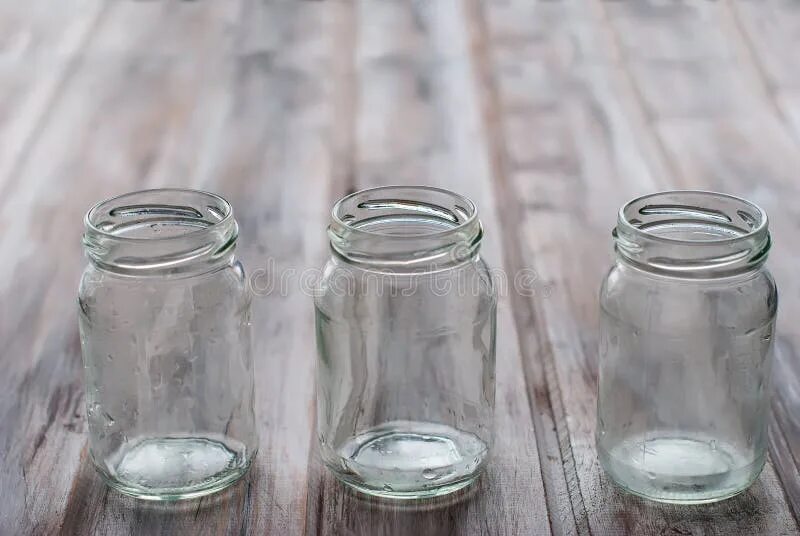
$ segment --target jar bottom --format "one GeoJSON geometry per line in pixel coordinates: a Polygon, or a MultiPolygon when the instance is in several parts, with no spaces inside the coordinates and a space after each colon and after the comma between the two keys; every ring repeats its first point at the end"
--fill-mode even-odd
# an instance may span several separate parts
{"type": "Polygon", "coordinates": [[[123,444],[106,462],[111,471],[106,471],[98,467],[99,472],[110,486],[124,494],[145,500],[166,501],[196,498],[221,491],[239,480],[247,471],[254,453],[247,453],[244,445],[226,438],[225,442],[205,437],[168,436],[136,438],[123,444]]]}
{"type": "Polygon", "coordinates": [[[763,454],[754,460],[730,443],[711,438],[684,437],[651,433],[646,437],[629,438],[612,446],[607,450],[598,444],[599,459],[604,469],[615,482],[629,492],[647,499],[668,503],[683,504],[696,504],[716,502],[729,498],[747,489],[760,474],[766,459],[763,454]]]}
{"type": "Polygon", "coordinates": [[[338,479],[357,490],[370,495],[394,499],[415,499],[439,496],[454,492],[467,486],[477,478],[487,460],[489,450],[487,444],[473,434],[439,423],[397,420],[384,423],[347,440],[334,452],[338,462],[328,466],[338,479]]]}

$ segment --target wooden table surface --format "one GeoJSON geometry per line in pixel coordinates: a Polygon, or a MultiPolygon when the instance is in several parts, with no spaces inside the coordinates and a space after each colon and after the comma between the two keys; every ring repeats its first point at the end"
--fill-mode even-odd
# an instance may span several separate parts
{"type": "Polygon", "coordinates": [[[800,280],[796,276],[800,219],[800,3],[794,0],[616,0],[205,0],[189,1],[1,0],[0,16],[0,282],[0,534],[385,534],[665,534],[670,535],[797,534],[800,509],[800,361],[800,280]],[[508,292],[500,300],[495,457],[476,488],[452,500],[404,507],[373,502],[345,490],[320,465],[313,428],[315,350],[311,299],[296,285],[254,299],[258,421],[262,448],[248,477],[220,496],[171,505],[138,502],[106,489],[87,460],[87,436],[75,296],[83,259],[80,240],[84,212],[102,197],[165,185],[217,191],[233,203],[241,229],[239,254],[250,270],[319,267],[327,256],[326,227],[332,201],[354,189],[391,183],[439,185],[467,194],[477,202],[486,230],[484,253],[492,265],[509,273],[535,273],[532,296],[508,292]],[[594,447],[598,287],[612,257],[610,235],[617,208],[634,195],[671,188],[713,189],[748,197],[768,210],[775,243],[769,264],[781,289],[769,462],[753,488],[733,499],[709,506],[679,507],[646,502],[617,491],[599,467],[594,447]]]}

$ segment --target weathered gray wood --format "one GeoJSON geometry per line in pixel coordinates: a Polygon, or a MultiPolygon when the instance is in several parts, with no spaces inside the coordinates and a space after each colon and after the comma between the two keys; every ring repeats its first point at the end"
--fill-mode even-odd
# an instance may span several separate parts
{"type": "MultiPolygon", "coordinates": [[[[797,181],[794,171],[800,165],[796,118],[792,114],[792,81],[771,71],[777,58],[788,72],[796,69],[796,59],[786,58],[776,47],[780,41],[790,38],[785,29],[800,20],[795,5],[768,2],[758,13],[751,2],[731,2],[709,8],[709,18],[722,30],[732,55],[723,61],[737,70],[740,85],[747,91],[747,99],[740,99],[726,116],[713,119],[695,116],[658,118],[656,128],[681,177],[681,184],[685,186],[728,191],[756,201],[768,211],[775,246],[771,254],[770,266],[776,278],[782,297],[778,328],[782,334],[777,343],[775,372],[773,430],[771,434],[771,452],[795,516],[800,510],[796,489],[798,485],[796,458],[800,453],[800,430],[788,412],[797,380],[791,349],[799,341],[790,320],[797,312],[797,304],[790,298],[798,292],[793,270],[798,253],[792,246],[796,232],[793,197],[797,191],[797,181]]],[[[711,84],[695,79],[690,89],[694,92],[711,91],[718,94],[727,88],[724,83],[712,90],[711,84]]],[[[675,50],[683,49],[676,41],[675,50]]]]}
{"type": "MultiPolygon", "coordinates": [[[[91,40],[109,24],[117,27],[117,32],[127,24],[123,4],[108,5],[92,35],[81,40],[87,45],[72,62],[75,68],[49,106],[29,150],[20,152],[4,190],[3,215],[7,230],[2,237],[3,246],[18,252],[15,263],[4,263],[6,285],[3,294],[4,365],[10,369],[3,379],[4,442],[3,489],[13,490],[0,532],[54,534],[60,529],[66,534],[81,534],[97,526],[99,534],[111,531],[104,527],[106,516],[123,526],[143,518],[145,510],[132,511],[121,497],[108,493],[88,466],[86,458],[82,393],[82,369],[75,323],[75,294],[77,281],[84,262],[78,248],[83,213],[96,199],[147,185],[151,169],[169,158],[171,137],[193,142],[188,135],[194,109],[205,110],[208,104],[191,91],[194,86],[211,87],[212,76],[197,77],[203,69],[154,59],[106,53],[91,40]],[[109,502],[122,507],[104,509],[109,502]]],[[[154,12],[152,21],[168,22],[177,18],[154,12]]],[[[70,27],[63,12],[53,23],[70,27]]],[[[191,185],[190,177],[176,182],[191,185]]],[[[213,32],[206,31],[206,39],[213,39],[213,32]]],[[[187,156],[197,150],[187,146],[187,156]]],[[[48,51],[58,56],[58,47],[48,51]]]]}
{"type": "MultiPolygon", "coordinates": [[[[500,230],[492,196],[491,175],[479,99],[474,83],[470,36],[462,32],[468,17],[463,3],[452,0],[430,3],[395,1],[374,2],[367,0],[356,3],[354,51],[356,79],[354,122],[355,139],[351,154],[340,155],[352,164],[352,182],[342,186],[360,188],[384,184],[430,184],[456,189],[478,201],[488,238],[484,252],[492,266],[501,267],[500,230]]],[[[506,296],[500,302],[497,380],[496,446],[493,461],[477,488],[468,491],[459,503],[448,499],[438,509],[426,504],[407,507],[366,501],[339,485],[328,473],[320,473],[320,492],[309,501],[307,531],[312,534],[465,534],[489,532],[496,534],[547,534],[550,523],[542,483],[539,449],[531,422],[530,409],[519,370],[519,349],[506,296]]],[[[321,471],[318,463],[312,463],[313,470],[321,471]]]]}
{"type": "Polygon", "coordinates": [[[0,3],[0,95],[0,133],[0,187],[19,170],[14,167],[23,161],[42,130],[45,121],[78,67],[81,52],[103,18],[106,8],[101,2],[83,2],[76,0],[69,0],[53,5],[44,2],[30,5],[25,9],[12,2],[0,3]]]}
{"type": "MultiPolygon", "coordinates": [[[[538,345],[530,349],[532,361],[543,361],[560,437],[564,437],[564,466],[577,483],[569,488],[573,505],[583,506],[587,522],[579,531],[590,533],[793,533],[798,529],[773,468],[769,465],[759,482],[744,495],[721,504],[697,509],[656,505],[626,496],[615,489],[599,469],[593,447],[596,360],[597,288],[610,259],[608,232],[614,223],[615,209],[626,199],[649,190],[671,187],[711,187],[701,173],[680,173],[689,144],[696,148],[701,136],[695,136],[679,151],[673,151],[659,124],[687,117],[695,124],[723,125],[727,112],[740,109],[755,116],[771,113],[763,103],[763,96],[753,91],[746,76],[722,61],[713,62],[709,71],[695,59],[680,56],[677,35],[673,44],[662,40],[661,47],[673,56],[665,66],[662,59],[628,57],[638,51],[625,50],[612,12],[627,9],[626,16],[667,24],[678,15],[653,16],[655,10],[675,11],[668,6],[596,3],[590,11],[563,3],[547,5],[520,5],[519,9],[543,9],[540,17],[533,16],[518,25],[502,17],[502,11],[516,12],[516,2],[505,2],[487,9],[501,11],[497,18],[513,28],[513,38],[499,34],[495,46],[518,71],[531,74],[538,69],[548,76],[537,79],[540,105],[502,110],[506,90],[513,102],[520,98],[515,72],[499,71],[499,135],[524,140],[518,145],[512,141],[496,147],[505,163],[498,186],[504,194],[506,232],[515,232],[520,249],[519,266],[532,264],[543,279],[554,286],[550,298],[531,300],[529,312],[518,313],[518,322],[536,329],[538,345]],[[742,88],[742,94],[728,92],[725,99],[707,100],[708,83],[699,70],[721,89],[730,87],[723,73],[727,71],[742,88]],[[521,40],[536,44],[534,55],[515,45],[521,40]],[[565,53],[561,41],[566,32],[575,46],[565,53]],[[664,79],[663,66],[672,68],[675,74],[664,79]],[[751,514],[735,516],[731,513],[747,511],[751,514]]],[[[723,152],[712,152],[705,161],[711,164],[723,157],[723,152]]],[[[709,138],[723,151],[725,141],[709,138]]],[[[735,186],[729,179],[716,189],[735,186]]],[[[681,14],[689,8],[674,7],[681,14]]]]}
{"type": "Polygon", "coordinates": [[[797,534],[800,509],[799,331],[791,321],[800,315],[800,284],[795,277],[800,114],[797,44],[800,9],[789,1],[647,2],[488,0],[329,0],[317,2],[270,0],[67,2],[0,2],[0,245],[7,254],[0,271],[0,421],[0,534],[797,534]],[[353,189],[384,184],[432,184],[461,191],[477,201],[486,232],[483,253],[492,266],[506,270],[510,293],[500,298],[496,444],[494,460],[475,488],[445,499],[402,506],[366,499],[337,483],[318,461],[315,431],[313,309],[298,280],[302,269],[321,265],[327,254],[325,228],[332,201],[353,189]],[[602,475],[594,450],[597,289],[611,258],[610,232],[618,206],[633,195],[672,187],[721,189],[753,199],[769,210],[775,243],[770,264],[782,291],[770,444],[772,461],[750,491],[720,504],[693,508],[652,504],[621,493],[602,475]],[[79,243],[83,213],[95,200],[129,190],[161,186],[186,186],[218,191],[233,203],[241,226],[240,253],[251,273],[296,270],[285,291],[259,292],[254,301],[260,452],[248,477],[219,496],[172,505],[145,504],[107,490],[87,460],[81,365],[73,298],[83,263],[79,243]],[[523,269],[534,278],[532,296],[513,293],[513,277],[523,269]]]}
{"type": "MultiPolygon", "coordinates": [[[[233,203],[241,229],[239,253],[252,273],[264,268],[270,277],[283,268],[297,271],[285,296],[279,290],[254,298],[255,353],[261,450],[251,471],[244,480],[221,497],[187,502],[178,506],[162,505],[138,508],[135,500],[119,498],[109,506],[97,506],[93,523],[87,524],[94,501],[83,501],[81,489],[72,494],[78,503],[68,510],[64,534],[92,531],[101,535],[115,532],[211,534],[225,533],[282,534],[300,533],[305,522],[306,474],[312,437],[313,377],[313,314],[308,297],[301,292],[298,280],[301,269],[316,263],[323,245],[328,203],[327,197],[309,198],[307,193],[325,184],[330,176],[328,150],[324,138],[330,106],[326,105],[327,86],[324,75],[328,51],[336,50],[325,40],[298,53],[296,45],[306,42],[299,28],[314,28],[331,37],[329,11],[298,3],[288,7],[247,1],[238,9],[244,31],[223,54],[200,62],[179,57],[173,61],[200,79],[190,85],[179,84],[195,102],[186,105],[185,131],[155,161],[149,185],[184,184],[220,192],[233,203]],[[265,29],[247,21],[263,20],[277,28],[282,24],[297,25],[298,32],[279,41],[259,42],[257,38],[265,29]]],[[[106,490],[84,465],[90,496],[103,497],[106,490]]],[[[221,39],[227,30],[215,23],[221,39]]],[[[257,288],[263,288],[267,281],[256,281],[257,288]]]]}

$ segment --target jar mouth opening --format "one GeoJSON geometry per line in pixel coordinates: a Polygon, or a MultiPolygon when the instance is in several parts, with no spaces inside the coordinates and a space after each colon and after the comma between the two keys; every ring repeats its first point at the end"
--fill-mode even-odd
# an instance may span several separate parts
{"type": "Polygon", "coordinates": [[[768,225],[767,213],[754,203],[732,195],[707,191],[677,190],[650,194],[634,199],[620,208],[617,231],[647,239],[668,244],[702,247],[703,245],[722,246],[749,239],[766,232],[768,225]]]}
{"type": "Polygon", "coordinates": [[[726,194],[704,191],[683,190],[654,193],[630,201],[620,209],[617,225],[613,232],[616,250],[623,259],[644,270],[683,277],[721,277],[755,269],[765,262],[771,245],[767,216],[764,210],[749,201],[726,194]]]}
{"type": "Polygon", "coordinates": [[[155,189],[128,193],[100,202],[89,210],[85,218],[86,229],[82,239],[87,256],[94,265],[106,271],[125,276],[183,276],[212,270],[230,262],[238,237],[238,228],[231,205],[217,194],[187,189],[155,189]]]}
{"type": "Polygon", "coordinates": [[[475,204],[466,197],[444,189],[425,186],[386,186],[358,191],[343,198],[333,206],[331,223],[328,229],[331,247],[335,253],[349,262],[376,269],[401,271],[414,270],[425,271],[454,266],[472,258],[478,252],[482,237],[482,229],[475,204]]]}
{"type": "Polygon", "coordinates": [[[190,189],[164,188],[145,190],[127,193],[99,202],[88,211],[85,217],[85,225],[88,232],[107,239],[131,243],[147,243],[190,239],[227,225],[233,218],[232,206],[223,198],[213,193],[190,189]]]}
{"type": "Polygon", "coordinates": [[[354,192],[339,200],[332,209],[332,230],[393,240],[437,239],[469,226],[477,220],[477,210],[475,204],[468,198],[445,189],[426,186],[384,186],[354,192]]]}

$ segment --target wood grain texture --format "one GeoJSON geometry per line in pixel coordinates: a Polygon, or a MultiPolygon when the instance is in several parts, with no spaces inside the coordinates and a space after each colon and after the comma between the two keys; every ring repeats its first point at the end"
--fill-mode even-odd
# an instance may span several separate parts
{"type": "MultiPolygon", "coordinates": [[[[493,207],[490,178],[478,96],[473,81],[470,36],[462,33],[466,15],[463,4],[450,0],[429,4],[396,1],[375,3],[367,0],[357,3],[351,17],[355,22],[353,59],[356,71],[352,154],[343,156],[352,166],[352,182],[336,185],[348,189],[385,184],[428,184],[458,189],[482,202],[482,217],[487,233],[496,233],[499,226],[493,207]]],[[[509,335],[498,341],[497,442],[493,463],[476,488],[454,505],[435,508],[428,504],[403,507],[372,503],[355,496],[319,469],[318,493],[309,498],[307,532],[330,534],[408,533],[425,534],[527,534],[548,532],[548,511],[543,507],[531,511],[530,504],[545,505],[537,444],[532,428],[515,426],[520,421],[531,423],[530,410],[519,371],[519,353],[507,301],[500,301],[499,328],[509,335]]],[[[494,266],[502,262],[497,244],[489,244],[483,251],[494,266]]]]}
{"type": "MultiPolygon", "coordinates": [[[[519,245],[518,267],[534,265],[541,278],[554,287],[547,299],[533,299],[517,322],[536,330],[538,345],[531,348],[526,371],[531,378],[537,377],[533,363],[543,362],[578,533],[790,533],[797,529],[774,471],[767,469],[758,485],[734,500],[701,509],[661,506],[625,496],[612,486],[599,468],[593,445],[596,376],[596,294],[605,268],[589,271],[586,266],[604,267],[608,265],[608,250],[598,246],[613,226],[615,210],[624,200],[644,190],[680,186],[680,182],[663,171],[679,165],[665,151],[665,141],[653,124],[653,111],[637,85],[637,74],[619,75],[628,61],[616,51],[613,21],[605,7],[599,4],[591,11],[560,3],[536,7],[545,11],[524,28],[512,26],[516,39],[525,38],[538,46],[531,55],[516,46],[508,50],[509,37],[499,37],[497,46],[512,64],[530,72],[552,61],[547,78],[539,80],[540,106],[504,108],[504,93],[518,82],[516,72],[499,72],[496,111],[501,117],[494,124],[501,131],[493,138],[505,140],[521,132],[536,132],[541,150],[527,150],[522,145],[498,144],[501,162],[496,184],[505,192],[506,233],[517,233],[507,240],[519,245]],[[622,106],[644,107],[645,124],[632,127],[652,130],[640,143],[657,146],[651,172],[628,184],[616,178],[630,153],[647,155],[649,147],[638,147],[640,141],[622,129],[617,115],[622,106]],[[572,33],[573,43],[578,43],[567,56],[559,46],[560,31],[572,33]],[[616,105],[617,95],[634,95],[626,105],[616,105]],[[752,516],[753,512],[771,512],[765,516],[752,516]],[[732,518],[729,513],[752,512],[732,518]]],[[[506,18],[505,10],[513,12],[517,6],[506,2],[499,6],[496,20],[515,26],[516,19],[506,18]]],[[[636,162],[647,170],[651,162],[636,162]]],[[[519,90],[510,89],[513,100],[519,90]]]]}
{"type": "Polygon", "coordinates": [[[800,328],[800,284],[796,277],[800,155],[799,7],[786,0],[753,1],[387,0],[66,1],[18,3],[0,0],[0,247],[8,254],[0,267],[0,515],[0,534],[510,534],[797,534],[800,511],[800,328]],[[145,504],[107,490],[88,462],[81,359],[74,300],[83,261],[79,241],[85,209],[101,198],[144,187],[181,186],[217,191],[233,203],[241,229],[239,254],[252,274],[320,266],[328,253],[324,231],[334,199],[356,189],[384,184],[430,184],[457,190],[476,200],[486,231],[483,253],[492,267],[533,276],[533,293],[504,293],[498,311],[496,446],[493,461],[476,486],[447,499],[402,506],[370,500],[339,485],[318,461],[315,431],[313,309],[296,276],[283,292],[258,293],[254,300],[257,400],[261,448],[248,477],[218,496],[171,505],[145,504]],[[598,288],[611,259],[610,232],[618,207],[634,195],[669,188],[719,189],[754,200],[769,212],[775,245],[769,262],[781,292],[770,439],[771,461],[751,490],[714,506],[690,507],[659,505],[628,496],[613,486],[599,467],[594,449],[598,288]]]}

